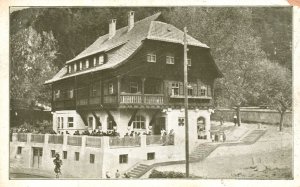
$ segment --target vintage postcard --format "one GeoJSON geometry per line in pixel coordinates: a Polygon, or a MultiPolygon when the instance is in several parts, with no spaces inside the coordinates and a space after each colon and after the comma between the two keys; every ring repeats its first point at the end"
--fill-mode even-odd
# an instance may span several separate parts
{"type": "Polygon", "coordinates": [[[8,165],[1,165],[1,176],[9,186],[36,185],[46,180],[60,184],[72,183],[78,185],[102,184],[112,185],[125,184],[132,185],[168,183],[163,185],[196,186],[236,186],[248,184],[269,186],[299,186],[299,174],[296,170],[299,129],[296,125],[297,113],[297,49],[300,11],[296,1],[288,3],[268,4],[258,6],[247,4],[240,6],[206,4],[193,5],[187,4],[147,4],[136,6],[130,4],[105,6],[100,4],[36,4],[10,4],[4,7],[7,20],[6,24],[7,58],[5,65],[8,90],[4,91],[8,98],[6,103],[7,119],[1,140],[7,138],[1,146],[8,146],[1,158],[6,156],[8,165]]]}

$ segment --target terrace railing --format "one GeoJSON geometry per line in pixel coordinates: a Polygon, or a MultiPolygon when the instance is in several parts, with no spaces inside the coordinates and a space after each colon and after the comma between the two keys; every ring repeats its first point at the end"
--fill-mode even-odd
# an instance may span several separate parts
{"type": "Polygon", "coordinates": [[[146,136],[146,145],[174,145],[174,135],[167,135],[163,136],[159,135],[152,135],[150,136],[146,136]]]}
{"type": "Polygon", "coordinates": [[[31,134],[31,142],[40,143],[44,143],[45,139],[45,135],[43,134],[31,134]]]}
{"type": "Polygon", "coordinates": [[[27,134],[25,133],[18,133],[17,136],[17,141],[22,142],[27,142],[27,134]]]}
{"type": "Polygon", "coordinates": [[[63,135],[49,135],[48,143],[53,144],[63,144],[63,135]]]}
{"type": "Polygon", "coordinates": [[[141,137],[137,136],[139,137],[133,137],[125,136],[124,138],[114,137],[110,137],[109,140],[109,146],[112,147],[128,147],[137,146],[141,146],[141,137]]]}
{"type": "Polygon", "coordinates": [[[86,147],[90,147],[101,148],[101,137],[97,137],[87,136],[86,139],[86,147]]]}
{"type": "Polygon", "coordinates": [[[82,146],[82,136],[68,136],[67,140],[67,144],[69,145],[76,146],[82,146]]]}
{"type": "Polygon", "coordinates": [[[144,97],[144,103],[149,104],[164,104],[164,97],[165,96],[161,95],[145,94],[144,97]]]}
{"type": "Polygon", "coordinates": [[[127,94],[129,95],[125,94],[121,94],[123,95],[120,95],[120,103],[134,103],[132,104],[137,103],[142,103],[142,95],[138,94],[127,94]]]}

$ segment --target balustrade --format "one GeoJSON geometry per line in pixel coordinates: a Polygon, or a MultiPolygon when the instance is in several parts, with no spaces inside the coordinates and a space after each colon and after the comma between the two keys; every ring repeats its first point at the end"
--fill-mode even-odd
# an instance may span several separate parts
{"type": "Polygon", "coordinates": [[[43,134],[31,134],[31,142],[40,143],[44,143],[45,137],[45,135],[43,134]]]}

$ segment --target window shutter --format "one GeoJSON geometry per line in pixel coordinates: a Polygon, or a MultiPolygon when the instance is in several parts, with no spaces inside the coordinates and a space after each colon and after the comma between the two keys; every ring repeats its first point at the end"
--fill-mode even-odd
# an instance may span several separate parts
{"type": "Polygon", "coordinates": [[[209,85],[207,85],[207,96],[211,97],[212,96],[211,91],[211,86],[209,85]]]}
{"type": "Polygon", "coordinates": [[[179,86],[179,95],[184,95],[184,86],[182,82],[178,82],[179,86]]]}
{"type": "Polygon", "coordinates": [[[192,83],[193,91],[193,96],[196,96],[197,94],[197,84],[196,83],[192,83]]]}
{"type": "Polygon", "coordinates": [[[168,81],[168,85],[167,83],[168,87],[168,95],[172,95],[172,81],[168,81]]]}

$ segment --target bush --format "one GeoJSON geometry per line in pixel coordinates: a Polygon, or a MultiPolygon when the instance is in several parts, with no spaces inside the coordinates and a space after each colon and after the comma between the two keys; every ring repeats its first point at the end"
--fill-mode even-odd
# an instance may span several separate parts
{"type": "Polygon", "coordinates": [[[185,178],[185,173],[171,171],[167,171],[163,172],[155,170],[152,170],[151,175],[150,173],[149,178],[185,178]]]}

